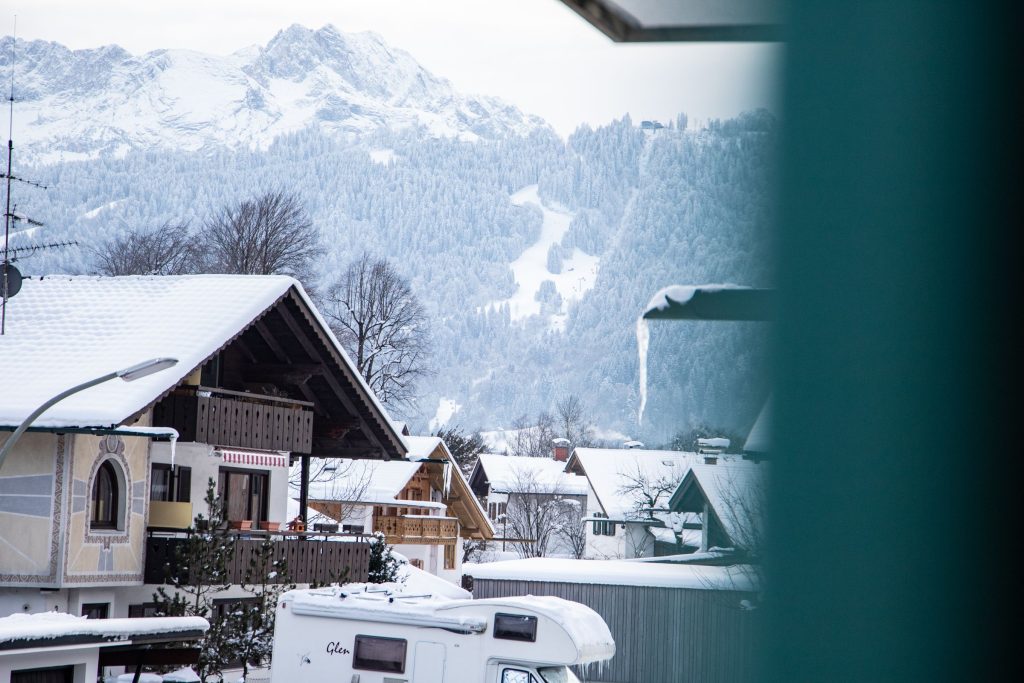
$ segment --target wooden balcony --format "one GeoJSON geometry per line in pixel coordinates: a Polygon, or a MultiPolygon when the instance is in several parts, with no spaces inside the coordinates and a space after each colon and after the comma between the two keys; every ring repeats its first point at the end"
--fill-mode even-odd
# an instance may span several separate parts
{"type": "Polygon", "coordinates": [[[202,387],[182,387],[158,402],[153,411],[153,426],[176,428],[182,442],[197,442],[229,447],[287,451],[301,453],[311,453],[313,433],[312,403],[269,396],[202,387]]]}
{"type": "Polygon", "coordinates": [[[458,523],[455,517],[439,517],[387,515],[379,516],[375,515],[373,519],[373,530],[384,533],[389,544],[407,543],[412,544],[455,544],[458,540],[458,523]]]}
{"type": "MultiPolygon", "coordinates": [[[[324,583],[339,581],[352,582],[366,582],[368,575],[370,544],[363,538],[357,538],[347,535],[344,541],[317,540],[309,537],[303,539],[289,532],[288,537],[272,538],[276,558],[286,558],[288,573],[292,582],[297,584],[324,583]]],[[[165,582],[167,568],[175,565],[177,561],[175,549],[187,541],[187,537],[183,535],[176,537],[150,536],[146,539],[144,582],[150,584],[160,584],[165,582]]],[[[250,560],[258,551],[264,540],[239,536],[235,543],[234,554],[228,568],[229,581],[235,585],[244,581],[250,560]]]]}

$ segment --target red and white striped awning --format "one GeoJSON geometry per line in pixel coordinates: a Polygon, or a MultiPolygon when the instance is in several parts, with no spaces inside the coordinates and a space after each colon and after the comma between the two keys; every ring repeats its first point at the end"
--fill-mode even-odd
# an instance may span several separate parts
{"type": "Polygon", "coordinates": [[[287,468],[289,464],[289,454],[279,452],[271,453],[256,451],[217,448],[214,453],[222,458],[224,463],[254,466],[287,468]]]}

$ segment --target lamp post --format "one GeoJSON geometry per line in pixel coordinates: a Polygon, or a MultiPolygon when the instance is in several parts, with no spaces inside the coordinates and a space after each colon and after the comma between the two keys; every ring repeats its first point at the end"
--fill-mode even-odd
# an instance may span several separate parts
{"type": "Polygon", "coordinates": [[[126,368],[115,371],[65,390],[45,402],[30,414],[17,428],[0,449],[0,467],[1,469],[7,456],[21,436],[41,414],[55,404],[71,395],[115,378],[120,378],[125,381],[130,382],[169,368],[177,364],[177,359],[171,358],[154,358],[126,368]]]}

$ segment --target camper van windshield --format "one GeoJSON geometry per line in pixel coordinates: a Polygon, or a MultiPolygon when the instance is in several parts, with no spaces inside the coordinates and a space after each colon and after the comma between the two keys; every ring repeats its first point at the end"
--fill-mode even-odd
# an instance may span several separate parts
{"type": "Polygon", "coordinates": [[[546,683],[571,683],[575,682],[578,683],[578,679],[570,673],[566,666],[558,666],[556,667],[542,667],[538,668],[538,672],[546,683]]]}

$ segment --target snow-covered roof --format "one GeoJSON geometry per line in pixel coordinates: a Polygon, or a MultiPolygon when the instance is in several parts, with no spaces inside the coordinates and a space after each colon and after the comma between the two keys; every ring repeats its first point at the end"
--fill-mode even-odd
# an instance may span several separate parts
{"type": "Polygon", "coordinates": [[[432,436],[413,436],[403,435],[402,439],[405,443],[408,450],[406,458],[410,460],[415,460],[431,458],[437,449],[444,443],[440,437],[432,436]]]}
{"type": "Polygon", "coordinates": [[[575,583],[705,589],[754,590],[751,580],[741,566],[726,567],[647,563],[637,563],[624,560],[585,560],[554,558],[531,558],[479,564],[463,563],[463,573],[477,579],[484,579],[575,583]]]}
{"type": "Polygon", "coordinates": [[[726,283],[725,284],[675,285],[663,288],[654,294],[645,308],[642,319],[736,320],[771,320],[774,316],[774,291],[726,283]]]}
{"type": "Polygon", "coordinates": [[[491,491],[506,493],[512,491],[530,491],[540,493],[560,493],[566,495],[586,495],[587,489],[586,478],[564,472],[565,463],[548,458],[521,457],[496,454],[480,454],[477,466],[482,469],[491,491]]]}
{"type": "MultiPolygon", "coordinates": [[[[575,449],[569,463],[570,467],[581,466],[605,513],[609,518],[618,520],[647,517],[647,513],[638,513],[638,508],[647,505],[640,490],[633,486],[636,479],[643,479],[650,483],[663,482],[679,483],[694,463],[701,461],[702,456],[692,453],[670,450],[581,448],[575,449]]],[[[666,508],[671,490],[662,497],[666,508]]]]}
{"type": "Polygon", "coordinates": [[[331,500],[352,502],[394,504],[396,498],[420,467],[420,463],[406,460],[385,461],[369,460],[339,460],[333,478],[326,481],[311,481],[309,487],[309,498],[316,500],[331,500]]]}
{"type": "Polygon", "coordinates": [[[652,296],[644,310],[643,317],[649,317],[668,312],[673,306],[688,303],[697,295],[701,293],[714,293],[726,290],[749,289],[749,287],[728,283],[722,284],[686,285],[673,285],[665,287],[658,291],[652,296]]]}
{"type": "Polygon", "coordinates": [[[747,460],[719,461],[716,465],[697,464],[691,467],[692,478],[697,482],[709,505],[719,520],[725,532],[733,542],[747,548],[756,543],[764,522],[764,512],[763,508],[766,490],[768,466],[766,462],[756,463],[747,460]]]}
{"type": "Polygon", "coordinates": [[[115,642],[122,643],[140,637],[152,637],[176,633],[180,637],[205,633],[209,627],[208,621],[199,617],[169,617],[90,619],[65,613],[45,612],[30,614],[14,614],[0,619],[0,650],[27,647],[36,647],[60,644],[61,639],[74,638],[91,642],[115,642]]]}
{"type": "Polygon", "coordinates": [[[162,680],[163,683],[201,683],[201,679],[191,667],[185,667],[163,675],[162,680]]]}
{"type": "MultiPolygon", "coordinates": [[[[121,424],[173,388],[294,288],[348,367],[355,367],[298,282],[288,276],[219,275],[103,277],[59,276],[26,279],[18,296],[7,302],[6,333],[0,340],[0,425],[16,426],[40,404],[70,387],[152,358],[167,357],[178,359],[177,366],[128,383],[117,378],[75,394],[54,405],[34,422],[35,427],[111,427],[121,424]]],[[[351,373],[374,405],[395,442],[401,444],[384,409],[358,372],[351,373]]]]}

